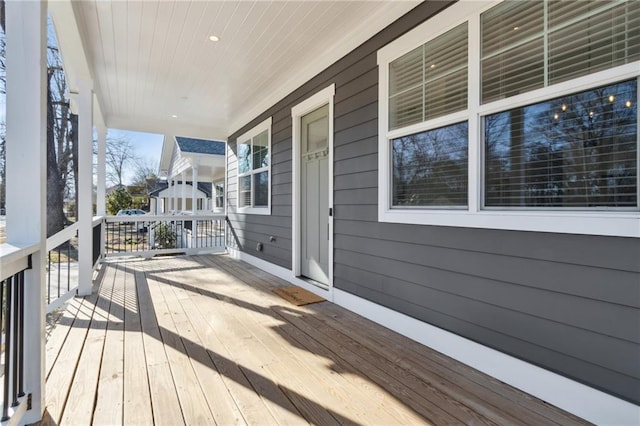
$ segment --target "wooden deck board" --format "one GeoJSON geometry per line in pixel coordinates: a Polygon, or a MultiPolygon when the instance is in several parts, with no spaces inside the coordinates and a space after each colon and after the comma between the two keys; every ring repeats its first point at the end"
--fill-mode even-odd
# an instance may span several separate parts
{"type": "Polygon", "coordinates": [[[179,425],[184,423],[176,388],[173,379],[159,329],[155,311],[145,276],[143,272],[136,272],[136,284],[138,289],[139,305],[145,357],[147,368],[154,425],[179,425]]]}
{"type": "Polygon", "coordinates": [[[92,295],[92,299],[97,296],[97,300],[94,301],[95,307],[90,321],[89,328],[80,356],[77,360],[76,371],[68,396],[62,417],[58,424],[73,424],[82,425],[91,423],[95,406],[95,400],[106,333],[109,317],[109,311],[111,303],[111,298],[116,275],[115,268],[108,268],[96,295],[92,295]]]}
{"type": "Polygon", "coordinates": [[[140,318],[135,276],[132,270],[126,267],[124,298],[125,303],[124,334],[124,378],[123,389],[124,393],[123,408],[123,421],[125,425],[148,425],[153,424],[153,418],[147,368],[145,356],[141,322],[140,318]]]}
{"type": "Polygon", "coordinates": [[[105,337],[96,398],[92,423],[96,425],[102,425],[106,426],[123,423],[123,406],[124,354],[124,303],[126,276],[122,268],[118,268],[111,294],[111,303],[109,309],[109,316],[107,320],[107,328],[105,337]]]}
{"type": "Polygon", "coordinates": [[[207,256],[112,260],[105,264],[98,295],[72,301],[59,326],[52,332],[46,358],[51,364],[47,381],[47,408],[52,424],[168,425],[191,424],[517,424],[586,424],[577,418],[404,337],[327,302],[295,308],[270,291],[288,283],[265,272],[222,255],[207,256]]]}

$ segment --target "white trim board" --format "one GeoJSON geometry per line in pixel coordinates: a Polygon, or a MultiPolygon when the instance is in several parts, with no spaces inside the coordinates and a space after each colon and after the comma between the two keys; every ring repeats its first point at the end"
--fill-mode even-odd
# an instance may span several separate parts
{"type": "Polygon", "coordinates": [[[241,260],[314,293],[338,305],[467,365],[586,420],[601,425],[640,425],[640,407],[565,377],[421,321],[339,289],[331,288],[325,291],[294,276],[292,271],[234,249],[228,248],[228,252],[232,257],[241,260]]]}

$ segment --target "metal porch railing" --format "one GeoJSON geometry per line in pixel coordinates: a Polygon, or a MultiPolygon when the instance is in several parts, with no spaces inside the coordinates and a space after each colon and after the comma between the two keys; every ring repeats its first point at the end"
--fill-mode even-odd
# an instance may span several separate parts
{"type": "Polygon", "coordinates": [[[153,256],[158,254],[220,252],[226,249],[225,215],[142,215],[140,216],[109,216],[105,218],[105,239],[104,244],[105,256],[128,255],[153,256]]]}

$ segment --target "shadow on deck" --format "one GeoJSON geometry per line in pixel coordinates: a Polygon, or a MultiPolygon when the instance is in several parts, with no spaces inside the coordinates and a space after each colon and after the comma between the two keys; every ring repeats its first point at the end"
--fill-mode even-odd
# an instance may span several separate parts
{"type": "Polygon", "coordinates": [[[581,420],[522,392],[326,301],[296,308],[270,291],[287,283],[256,268],[223,255],[202,256],[115,260],[103,264],[92,297],[73,299],[48,338],[47,349],[47,417],[42,424],[170,424],[454,424],[581,424],[581,420]]]}

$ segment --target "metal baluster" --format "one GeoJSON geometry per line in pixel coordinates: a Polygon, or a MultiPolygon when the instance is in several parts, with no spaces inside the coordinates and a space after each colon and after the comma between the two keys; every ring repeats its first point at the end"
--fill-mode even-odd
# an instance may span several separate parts
{"type": "Polygon", "coordinates": [[[14,338],[13,345],[13,367],[11,384],[12,386],[12,407],[18,406],[18,392],[17,385],[18,381],[19,357],[19,330],[20,326],[19,322],[20,310],[19,306],[20,302],[19,293],[18,289],[20,284],[20,272],[14,276],[12,293],[13,291],[13,308],[14,312],[13,325],[13,333],[14,338]]]}
{"type": "Polygon", "coordinates": [[[59,245],[56,250],[58,255],[57,266],[58,266],[57,281],[57,296],[59,299],[60,295],[60,291],[61,273],[61,250],[59,245]]]}
{"type": "Polygon", "coordinates": [[[47,277],[48,281],[47,290],[47,303],[48,305],[51,301],[51,294],[50,296],[51,290],[51,253],[50,250],[47,254],[48,262],[48,272],[47,277]]]}
{"type": "Polygon", "coordinates": [[[70,239],[67,243],[67,291],[71,290],[70,289],[70,262],[71,264],[70,253],[71,241],[70,239]]]}
{"type": "Polygon", "coordinates": [[[18,293],[19,297],[18,310],[19,313],[18,318],[18,340],[19,344],[18,351],[18,362],[19,364],[17,389],[19,398],[25,396],[24,387],[24,318],[25,304],[24,293],[25,289],[24,278],[24,270],[19,275],[19,282],[18,293]]]}
{"type": "Polygon", "coordinates": [[[1,422],[9,420],[8,412],[9,404],[10,364],[11,344],[11,326],[12,328],[11,315],[12,291],[12,286],[13,276],[7,280],[7,285],[6,300],[5,304],[6,308],[5,342],[5,350],[4,359],[5,363],[4,368],[4,376],[3,409],[1,422]]]}

